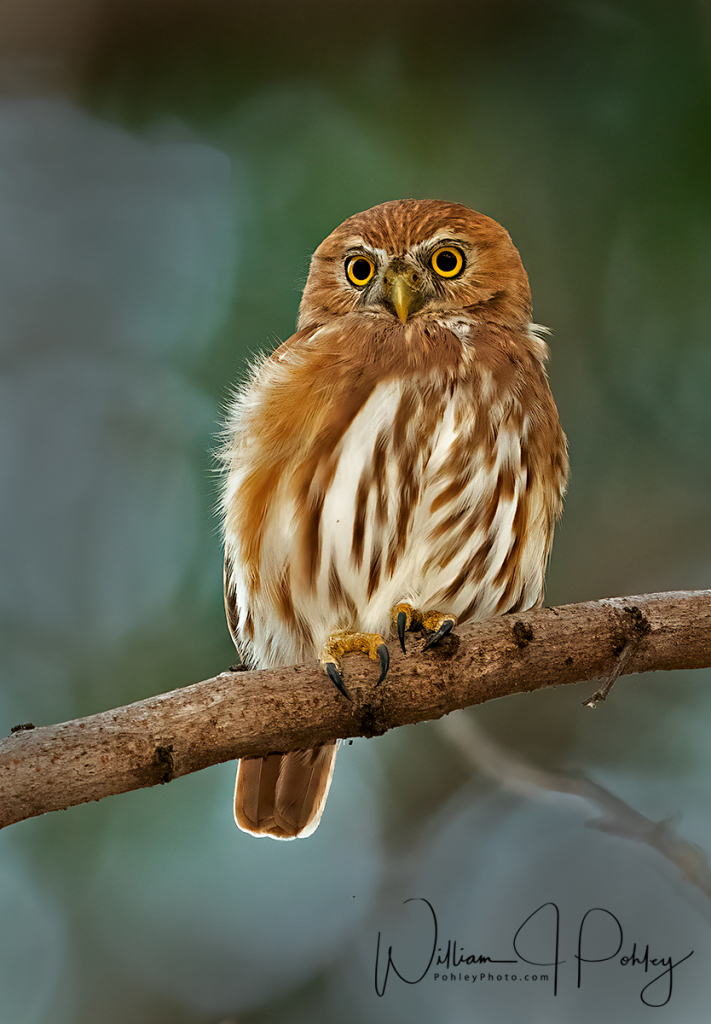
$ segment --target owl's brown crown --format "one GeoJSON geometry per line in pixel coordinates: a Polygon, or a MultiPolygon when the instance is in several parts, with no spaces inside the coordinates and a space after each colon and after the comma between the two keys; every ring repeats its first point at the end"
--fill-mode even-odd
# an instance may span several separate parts
{"type": "Polygon", "coordinates": [[[323,241],[314,253],[300,308],[299,328],[317,327],[332,317],[358,311],[391,318],[400,315],[391,295],[394,266],[405,281],[418,282],[407,315],[415,317],[463,315],[521,330],[531,322],[531,299],[528,279],[518,252],[507,231],[491,218],[452,201],[406,199],[386,202],[348,218],[323,241]],[[433,254],[445,243],[461,254],[461,270],[451,277],[436,273],[432,262],[433,254]],[[349,261],[359,257],[373,263],[373,273],[361,282],[348,275],[349,261]]]}

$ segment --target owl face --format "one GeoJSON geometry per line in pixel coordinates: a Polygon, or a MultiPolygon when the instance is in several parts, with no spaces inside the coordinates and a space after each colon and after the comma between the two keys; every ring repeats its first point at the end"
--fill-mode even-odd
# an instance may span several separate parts
{"type": "Polygon", "coordinates": [[[468,283],[475,272],[476,254],[467,238],[452,237],[445,230],[402,252],[392,252],[369,245],[365,239],[357,236],[349,239],[345,249],[341,267],[346,286],[353,290],[354,308],[373,314],[394,313],[403,324],[412,316],[426,309],[430,311],[451,309],[461,293],[462,280],[468,283]]]}
{"type": "Polygon", "coordinates": [[[469,315],[516,325],[530,320],[530,291],[521,260],[507,232],[493,220],[456,203],[410,200],[386,203],[346,220],[319,246],[314,255],[300,310],[299,328],[314,326],[332,317],[356,313],[399,325],[439,320],[452,314],[469,315]]]}

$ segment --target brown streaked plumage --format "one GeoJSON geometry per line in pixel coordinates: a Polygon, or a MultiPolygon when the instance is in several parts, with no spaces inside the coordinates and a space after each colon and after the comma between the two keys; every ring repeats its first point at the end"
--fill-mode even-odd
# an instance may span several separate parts
{"type": "MultiPolygon", "coordinates": [[[[276,667],[317,658],[346,697],[340,659],[350,650],[365,650],[388,671],[387,634],[394,623],[404,648],[407,628],[426,628],[431,646],[459,622],[532,607],[542,601],[544,574],[567,477],[566,445],[544,369],[547,348],[532,320],[527,274],[506,231],[488,217],[451,202],[405,200],[386,203],[345,220],[316,250],[302,299],[296,333],[256,366],[230,412],[223,455],[226,472],[222,503],[225,541],[225,599],[230,632],[246,663],[255,667],[276,667]]],[[[336,744],[326,744],[314,750],[240,762],[235,798],[235,817],[245,831],[285,839],[310,834],[318,824],[332,776],[336,744]]]]}

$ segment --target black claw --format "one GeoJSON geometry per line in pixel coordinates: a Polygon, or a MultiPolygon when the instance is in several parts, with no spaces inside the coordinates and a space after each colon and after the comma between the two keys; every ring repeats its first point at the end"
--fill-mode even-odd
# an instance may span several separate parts
{"type": "Polygon", "coordinates": [[[440,640],[451,632],[454,627],[455,623],[453,619],[446,619],[439,628],[427,641],[423,647],[423,651],[428,649],[438,644],[440,640]]]}
{"type": "Polygon", "coordinates": [[[390,657],[388,647],[384,644],[380,644],[377,649],[377,652],[379,656],[381,667],[381,673],[376,685],[380,684],[384,679],[388,671],[390,663],[390,657]]]}
{"type": "Polygon", "coordinates": [[[406,612],[402,611],[397,614],[397,629],[401,647],[404,654],[406,653],[405,640],[405,635],[407,620],[406,612]]]}
{"type": "Polygon", "coordinates": [[[326,663],[326,672],[329,677],[341,693],[341,694],[349,700],[353,700],[344,683],[343,679],[337,667],[334,663],[326,663]]]}

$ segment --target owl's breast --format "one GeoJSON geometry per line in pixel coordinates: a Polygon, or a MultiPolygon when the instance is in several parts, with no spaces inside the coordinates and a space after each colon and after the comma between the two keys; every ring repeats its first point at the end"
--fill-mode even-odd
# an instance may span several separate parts
{"type": "MultiPolygon", "coordinates": [[[[246,462],[232,488],[234,506],[244,510],[232,520],[245,526],[235,534],[233,565],[239,604],[249,610],[254,645],[280,645],[279,661],[299,661],[315,652],[334,629],[349,628],[388,633],[390,609],[403,599],[423,609],[450,612],[464,620],[531,606],[540,599],[553,522],[560,503],[560,485],[546,481],[530,451],[540,441],[535,421],[519,400],[488,400],[482,385],[448,386],[434,375],[408,379],[389,379],[377,384],[340,432],[314,431],[275,468],[262,460],[259,473],[246,462]]],[[[276,663],[275,657],[260,656],[260,663],[276,663]]]]}
{"type": "Polygon", "coordinates": [[[344,618],[354,618],[359,628],[373,632],[388,630],[390,609],[403,599],[422,609],[452,612],[462,621],[533,606],[541,600],[554,522],[559,512],[565,482],[563,437],[555,417],[545,406],[545,391],[535,397],[487,394],[480,382],[446,390],[433,378],[413,382],[399,381],[378,388],[342,439],[332,483],[325,496],[319,522],[319,577],[316,590],[323,599],[336,602],[344,618]]]}

